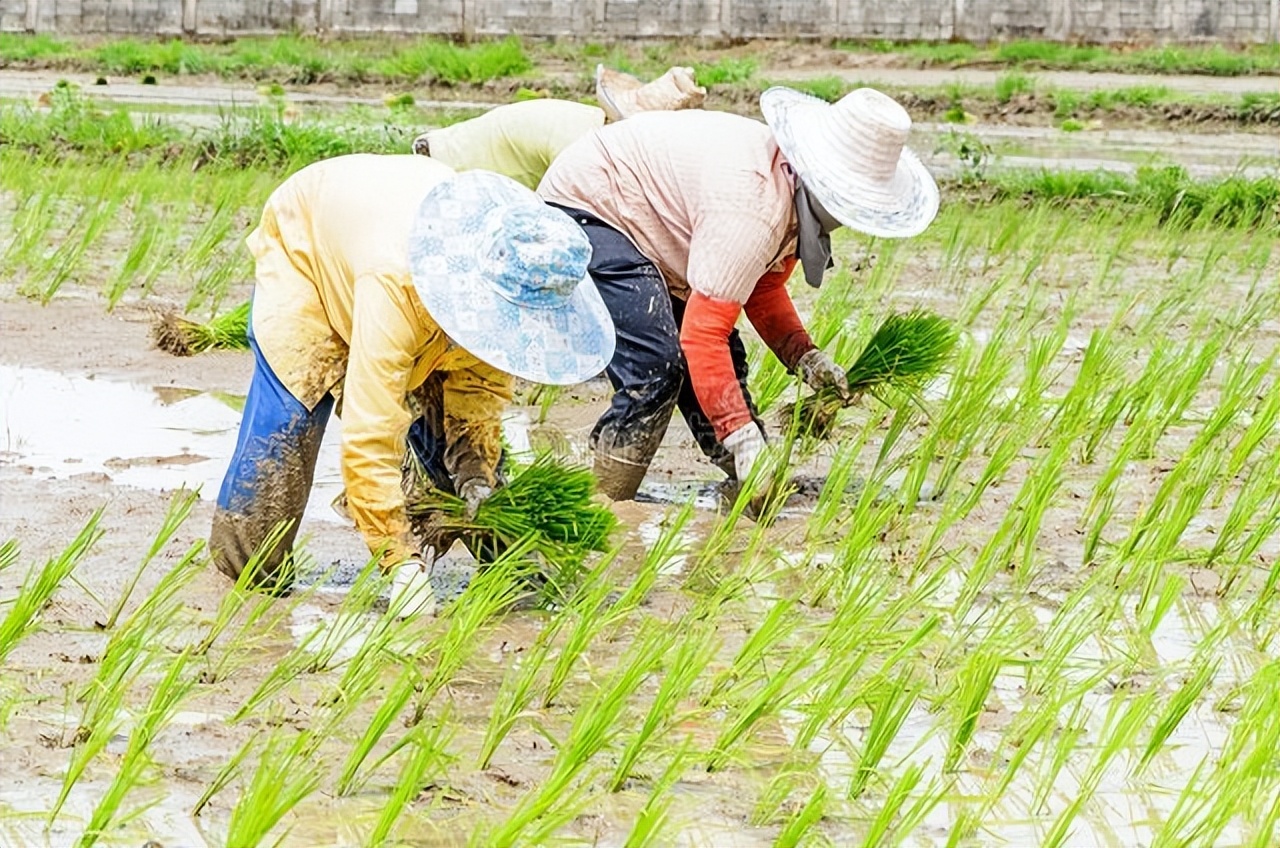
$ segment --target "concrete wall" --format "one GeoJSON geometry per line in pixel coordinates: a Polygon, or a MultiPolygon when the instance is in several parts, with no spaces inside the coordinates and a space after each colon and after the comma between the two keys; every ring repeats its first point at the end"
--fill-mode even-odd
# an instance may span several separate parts
{"type": "Polygon", "coordinates": [[[193,34],[212,35],[271,32],[286,29],[343,33],[374,32],[501,35],[513,32],[533,36],[572,35],[595,38],[661,36],[879,38],[915,40],[1034,38],[1104,42],[1133,40],[1259,42],[1280,41],[1280,0],[0,0],[0,30],[69,33],[193,34]]]}

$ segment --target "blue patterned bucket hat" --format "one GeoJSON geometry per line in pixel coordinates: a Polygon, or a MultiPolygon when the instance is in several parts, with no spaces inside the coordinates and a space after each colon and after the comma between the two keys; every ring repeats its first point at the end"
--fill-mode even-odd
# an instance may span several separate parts
{"type": "Polygon", "coordinates": [[[563,385],[581,382],[601,372],[613,356],[616,332],[606,307],[587,271],[592,247],[582,230],[568,215],[544,204],[535,193],[503,175],[471,170],[454,176],[433,187],[420,205],[411,230],[409,256],[413,284],[426,310],[450,338],[480,359],[504,372],[538,383],[563,385]]]}
{"type": "Polygon", "coordinates": [[[900,104],[881,92],[868,88],[854,90],[833,104],[786,87],[772,87],[761,95],[760,106],[781,150],[808,190],[828,213],[848,227],[876,237],[909,237],[921,233],[936,216],[940,204],[937,184],[919,159],[905,144],[911,125],[910,117],[900,104]]]}

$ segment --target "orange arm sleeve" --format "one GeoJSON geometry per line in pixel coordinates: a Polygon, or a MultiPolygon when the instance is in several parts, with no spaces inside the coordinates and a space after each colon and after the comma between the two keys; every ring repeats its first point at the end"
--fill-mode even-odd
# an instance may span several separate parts
{"type": "Polygon", "coordinates": [[[722,440],[728,435],[753,420],[734,371],[727,340],[743,307],[737,303],[715,299],[694,291],[687,302],[680,335],[681,346],[687,361],[693,390],[703,411],[710,421],[718,438],[722,440]]]}
{"type": "Polygon", "coordinates": [[[745,305],[746,315],[759,335],[789,371],[793,370],[801,357],[815,346],[803,325],[786,288],[786,284],[796,264],[796,257],[789,257],[783,270],[766,274],[759,281],[745,305]]]}

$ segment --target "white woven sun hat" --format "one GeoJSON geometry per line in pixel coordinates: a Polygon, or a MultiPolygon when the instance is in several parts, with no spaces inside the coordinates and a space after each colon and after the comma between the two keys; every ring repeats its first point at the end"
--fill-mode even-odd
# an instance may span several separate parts
{"type": "Polygon", "coordinates": [[[833,104],[785,87],[772,87],[761,95],[761,108],[781,150],[806,187],[828,213],[847,227],[878,237],[909,237],[921,233],[936,216],[940,202],[937,184],[915,154],[905,146],[912,119],[898,102],[869,87],[855,90],[833,104]]]}

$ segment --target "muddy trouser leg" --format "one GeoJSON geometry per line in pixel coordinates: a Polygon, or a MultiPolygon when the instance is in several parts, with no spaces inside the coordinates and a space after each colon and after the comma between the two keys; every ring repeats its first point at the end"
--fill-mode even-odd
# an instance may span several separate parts
{"type": "Polygon", "coordinates": [[[252,587],[284,591],[292,584],[292,549],[310,492],[320,445],[333,405],[333,395],[327,395],[311,411],[293,397],[272,371],[251,334],[249,339],[255,360],[255,368],[245,406],[235,451],[219,494],[209,541],[215,564],[227,576],[237,580],[250,561],[277,528],[283,527],[282,535],[274,547],[261,553],[260,564],[250,579],[252,587]]]}
{"type": "MultiPolygon", "coordinates": [[[[698,401],[687,372],[676,403],[702,452],[731,478],[736,479],[736,472],[733,457],[716,436],[713,426],[698,401]]],[[[738,330],[734,329],[730,334],[728,342],[734,371],[751,415],[763,431],[764,423],[759,416],[747,386],[748,370],[746,351],[738,330]]],[[[682,325],[686,302],[672,299],[673,313],[678,326],[682,325]]]]}
{"type": "MultiPolygon", "coordinates": [[[[425,474],[430,485],[446,494],[457,495],[457,488],[446,462],[447,443],[445,435],[443,401],[443,376],[434,374],[415,394],[422,412],[411,424],[407,438],[407,447],[412,459],[425,474]]],[[[418,523],[415,529],[427,544],[441,554],[447,551],[457,537],[456,533],[440,530],[428,520],[418,523]]],[[[481,539],[463,536],[464,543],[479,563],[493,562],[505,552],[506,546],[492,539],[481,539]]],[[[406,467],[405,480],[411,480],[413,476],[406,467]]],[[[499,460],[499,477],[503,461],[499,460]]],[[[405,492],[411,498],[413,492],[405,492]]]]}
{"type": "Polygon", "coordinates": [[[616,333],[616,352],[605,371],[615,391],[611,404],[592,429],[591,440],[600,491],[615,500],[632,499],[665,434],[684,378],[685,366],[669,290],[657,268],[641,254],[625,235],[586,212],[564,209],[585,231],[593,249],[588,269],[613,319],[616,333]]]}

